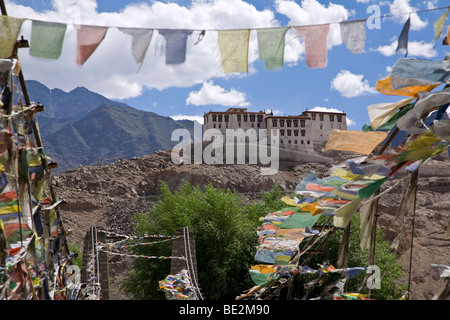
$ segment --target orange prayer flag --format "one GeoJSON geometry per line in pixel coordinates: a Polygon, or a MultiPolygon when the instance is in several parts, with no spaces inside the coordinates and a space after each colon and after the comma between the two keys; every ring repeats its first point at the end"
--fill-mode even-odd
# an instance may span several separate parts
{"type": "Polygon", "coordinates": [[[419,91],[430,91],[440,84],[427,85],[408,87],[401,88],[396,90],[392,89],[390,78],[390,75],[385,78],[377,81],[376,85],[376,89],[381,93],[385,95],[394,95],[414,97],[419,98],[419,91]]]}

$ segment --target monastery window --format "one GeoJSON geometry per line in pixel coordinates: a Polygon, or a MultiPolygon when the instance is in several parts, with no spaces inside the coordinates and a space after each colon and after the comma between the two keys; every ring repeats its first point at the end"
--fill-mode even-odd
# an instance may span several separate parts
{"type": "Polygon", "coordinates": [[[312,120],[316,120],[316,114],[311,114],[311,116],[312,120]]]}
{"type": "Polygon", "coordinates": [[[253,122],[255,121],[255,116],[256,115],[252,114],[250,116],[250,121],[253,122]]]}
{"type": "Polygon", "coordinates": [[[291,120],[286,120],[286,125],[287,127],[291,127],[291,120]]]}
{"type": "Polygon", "coordinates": [[[320,124],[320,130],[324,129],[323,128],[323,124],[320,124]]]}
{"type": "Polygon", "coordinates": [[[310,140],[307,140],[307,144],[309,145],[310,144],[310,140]]]}
{"type": "Polygon", "coordinates": [[[277,120],[275,119],[272,120],[272,125],[273,127],[277,127],[277,120]]]}
{"type": "Polygon", "coordinates": [[[229,122],[229,115],[226,115],[224,116],[225,122],[229,122]]]}
{"type": "Polygon", "coordinates": [[[241,123],[242,122],[238,121],[238,127],[241,127],[241,123]]]}
{"type": "Polygon", "coordinates": [[[287,136],[291,136],[291,130],[287,130],[287,136]]]}
{"type": "Polygon", "coordinates": [[[218,115],[218,122],[222,122],[222,115],[218,115]]]}
{"type": "Polygon", "coordinates": [[[246,122],[248,121],[248,115],[244,115],[243,118],[245,123],[246,122]]]}
{"type": "Polygon", "coordinates": [[[334,122],[334,115],[329,114],[331,115],[329,115],[330,122],[334,122]]]}
{"type": "Polygon", "coordinates": [[[294,136],[298,136],[299,130],[294,130],[294,136]]]}
{"type": "Polygon", "coordinates": [[[293,120],[293,125],[294,127],[298,127],[298,120],[293,120]]]}
{"type": "Polygon", "coordinates": [[[291,140],[288,140],[288,143],[291,144],[291,140]]]}
{"type": "Polygon", "coordinates": [[[216,128],[216,124],[214,122],[213,127],[214,128],[216,128]]]}
{"type": "Polygon", "coordinates": [[[217,121],[217,116],[216,115],[212,115],[212,121],[215,122],[217,121]]]}
{"type": "Polygon", "coordinates": [[[239,113],[237,116],[237,121],[241,121],[241,116],[239,113]]]}
{"type": "Polygon", "coordinates": [[[305,120],[301,120],[300,123],[301,123],[301,127],[305,127],[305,120]]]}
{"type": "Polygon", "coordinates": [[[304,144],[304,142],[305,141],[301,140],[301,144],[304,144]]]}
{"type": "Polygon", "coordinates": [[[342,122],[342,116],[341,115],[337,115],[337,120],[338,122],[342,122]]]}
{"type": "Polygon", "coordinates": [[[280,135],[283,136],[284,136],[285,130],[280,130],[280,135]]]}
{"type": "Polygon", "coordinates": [[[297,140],[294,140],[294,144],[297,144],[297,140]]]}
{"type": "Polygon", "coordinates": [[[284,120],[280,120],[280,127],[284,127],[284,120]]]}
{"type": "Polygon", "coordinates": [[[257,118],[258,118],[258,122],[262,122],[263,118],[263,116],[262,115],[258,115],[257,118]]]}
{"type": "Polygon", "coordinates": [[[324,115],[323,114],[319,114],[319,120],[322,121],[324,120],[324,115]]]}
{"type": "Polygon", "coordinates": [[[305,136],[306,132],[305,130],[301,130],[301,136],[305,136]]]}

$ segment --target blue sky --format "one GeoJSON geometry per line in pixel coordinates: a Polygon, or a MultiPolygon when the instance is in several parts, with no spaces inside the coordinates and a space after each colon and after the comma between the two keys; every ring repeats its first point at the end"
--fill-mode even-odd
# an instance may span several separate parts
{"type": "MultiPolygon", "coordinates": [[[[66,91],[82,86],[113,99],[117,99],[135,108],[177,118],[199,119],[210,110],[225,110],[232,106],[247,107],[250,111],[271,110],[278,114],[294,115],[313,108],[324,108],[345,111],[349,120],[349,129],[358,130],[368,121],[367,106],[382,102],[397,102],[405,97],[385,96],[375,90],[376,81],[389,75],[389,70],[401,56],[395,54],[396,42],[409,12],[449,6],[448,0],[432,0],[428,1],[398,0],[385,1],[369,0],[328,1],[316,0],[258,0],[254,1],[234,0],[159,1],[107,0],[6,0],[9,16],[67,23],[68,27],[61,57],[55,61],[30,56],[27,49],[21,49],[19,54],[26,79],[38,80],[51,88],[57,87],[66,91]],[[341,41],[338,23],[332,24],[328,38],[328,59],[326,69],[311,69],[306,66],[303,42],[295,37],[295,31],[291,29],[286,35],[285,64],[281,70],[274,71],[266,70],[262,61],[258,59],[255,31],[251,33],[249,60],[249,73],[224,74],[221,70],[216,34],[213,30],[229,28],[245,28],[305,25],[367,18],[378,13],[373,9],[379,9],[380,14],[390,16],[381,20],[379,29],[366,29],[366,41],[364,53],[352,54],[341,41]],[[132,57],[130,39],[113,27],[208,29],[203,41],[194,46],[198,33],[193,33],[188,43],[186,61],[183,65],[167,66],[164,62],[164,46],[160,36],[155,32],[141,69],[137,72],[138,67],[132,57]],[[76,35],[71,23],[111,26],[104,40],[82,67],[75,65],[76,35]]],[[[409,35],[409,58],[442,60],[450,47],[442,45],[442,39],[450,22],[448,18],[441,39],[435,44],[433,23],[446,9],[412,14],[409,35]]],[[[31,30],[31,21],[25,21],[20,34],[29,39],[31,30]]]]}

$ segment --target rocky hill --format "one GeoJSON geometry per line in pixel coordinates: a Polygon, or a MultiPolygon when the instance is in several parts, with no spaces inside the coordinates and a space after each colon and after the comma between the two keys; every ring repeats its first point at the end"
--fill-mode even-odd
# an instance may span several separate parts
{"type": "MultiPolygon", "coordinates": [[[[260,168],[255,165],[226,165],[220,166],[187,164],[177,165],[172,163],[169,152],[160,151],[150,155],[128,159],[122,159],[106,165],[84,166],[53,176],[53,183],[59,196],[67,201],[62,211],[65,226],[75,231],[70,240],[82,248],[82,239],[90,226],[98,226],[111,231],[130,234],[134,227],[131,217],[134,212],[149,212],[157,199],[157,186],[159,180],[166,181],[173,190],[184,180],[197,185],[212,184],[217,187],[233,189],[249,199],[257,198],[260,193],[276,185],[289,195],[302,178],[314,171],[320,176],[325,176],[331,165],[324,162],[312,162],[311,158],[302,161],[300,157],[297,165],[271,176],[260,176],[260,168]]],[[[450,160],[431,160],[421,167],[417,201],[412,267],[412,299],[431,299],[443,284],[438,272],[431,267],[431,263],[446,264],[450,261],[449,239],[445,237],[449,213],[450,196],[448,192],[448,186],[450,182],[450,160]]],[[[397,187],[380,199],[378,222],[386,239],[392,241],[400,233],[402,224],[396,217],[396,211],[400,201],[401,187],[397,187]]],[[[408,227],[404,237],[399,246],[399,262],[405,271],[409,269],[410,242],[410,228],[408,227]]],[[[110,276],[119,280],[123,270],[127,268],[127,262],[113,257],[110,260],[110,276]]],[[[110,294],[113,299],[126,299],[114,286],[110,294]]],[[[333,156],[334,161],[343,160],[333,156]]]]}

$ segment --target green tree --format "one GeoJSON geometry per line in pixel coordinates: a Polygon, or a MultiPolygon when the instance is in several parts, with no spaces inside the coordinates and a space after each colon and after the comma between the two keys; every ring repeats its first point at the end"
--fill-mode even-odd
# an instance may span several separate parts
{"type": "MultiPolygon", "coordinates": [[[[265,215],[275,206],[280,206],[281,192],[277,189],[263,194],[264,201],[260,203],[246,203],[242,196],[229,190],[217,189],[210,185],[203,188],[185,183],[176,191],[171,192],[167,184],[163,181],[160,187],[161,197],[150,213],[135,215],[139,234],[163,234],[172,235],[183,227],[189,227],[194,235],[196,243],[198,278],[203,293],[209,299],[233,299],[244,290],[253,285],[249,276],[248,269],[254,263],[253,258],[257,243],[256,229],[260,223],[258,218],[265,215]]],[[[123,286],[126,292],[136,299],[161,299],[165,297],[157,289],[157,283],[166,277],[170,269],[170,261],[136,259],[132,270],[127,276],[123,286]]],[[[136,253],[148,255],[170,255],[170,243],[153,246],[142,246],[136,247],[136,253]]]]}

